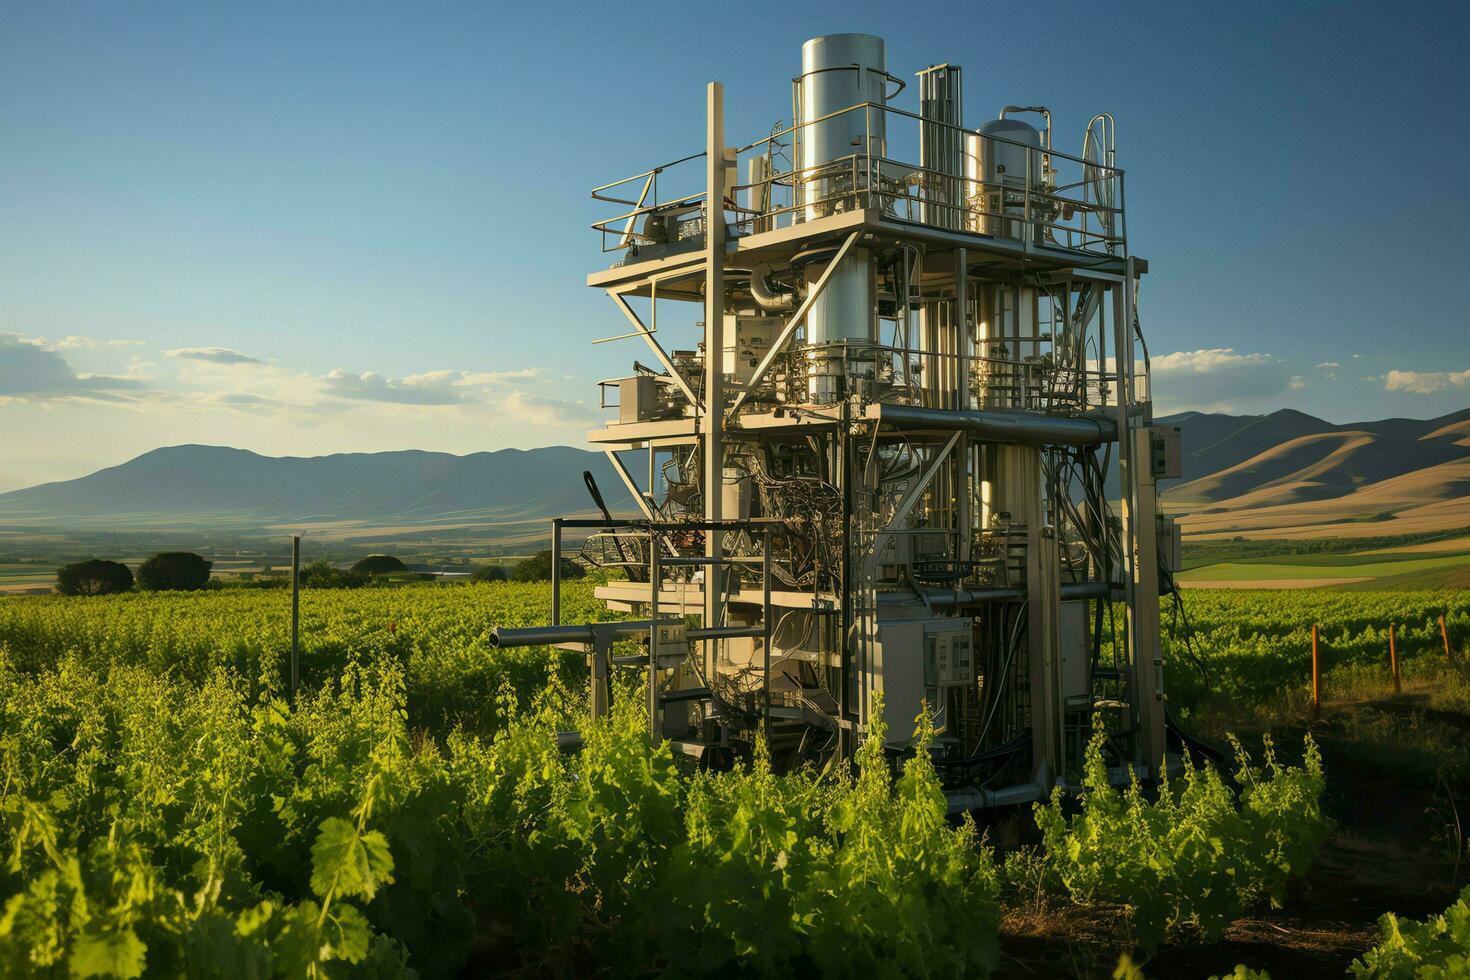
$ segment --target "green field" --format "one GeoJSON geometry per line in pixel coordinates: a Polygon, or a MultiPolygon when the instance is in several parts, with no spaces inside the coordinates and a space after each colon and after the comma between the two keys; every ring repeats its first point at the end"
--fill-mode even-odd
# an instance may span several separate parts
{"type": "MultiPolygon", "coordinates": [[[[1320,807],[1333,796],[1333,761],[1324,776],[1300,730],[1283,734],[1283,762],[1239,769],[1237,785],[1198,769],[1157,801],[1119,793],[1090,775],[1089,808],[1043,807],[1028,835],[997,849],[1003,830],[947,820],[940,780],[926,752],[890,760],[871,731],[854,772],[773,774],[762,755],[728,773],[681,774],[667,745],[649,746],[637,693],[621,690],[610,722],[588,722],[581,655],[545,649],[498,650],[487,643],[493,626],[545,623],[550,599],[544,583],[317,590],[303,594],[302,694],[288,698],[289,602],[281,591],[222,590],[84,598],[34,597],[0,600],[0,972],[5,975],[384,976],[764,974],[984,975],[1024,955],[1028,973],[1098,972],[1129,950],[1170,976],[1196,955],[1222,973],[1250,949],[1227,941],[1227,929],[1273,901],[1289,902],[1329,831],[1320,807]],[[573,726],[585,734],[581,753],[561,754],[554,733],[573,726]],[[1080,942],[1067,931],[1103,915],[1107,933],[1080,942]],[[1040,948],[1025,939],[1035,921],[1046,923],[1040,948]]],[[[1327,690],[1339,701],[1386,689],[1385,629],[1396,623],[1407,683],[1470,692],[1445,660],[1436,619],[1444,615],[1457,646],[1470,631],[1470,593],[1374,593],[1202,591],[1185,596],[1194,639],[1169,631],[1164,665],[1177,715],[1211,733],[1261,713],[1294,718],[1307,691],[1311,623],[1321,626],[1327,690]]],[[[1456,787],[1469,775],[1425,729],[1393,752],[1430,754],[1456,787]]],[[[570,620],[600,615],[589,580],[568,585],[563,609],[570,620]]]]}
{"type": "Polygon", "coordinates": [[[1181,584],[1188,585],[1198,582],[1250,582],[1264,580],[1296,579],[1317,581],[1325,579],[1360,580],[1456,571],[1470,566],[1470,552],[1428,557],[1422,554],[1372,555],[1365,554],[1302,556],[1286,559],[1246,559],[1200,566],[1180,573],[1177,577],[1181,584]]]}

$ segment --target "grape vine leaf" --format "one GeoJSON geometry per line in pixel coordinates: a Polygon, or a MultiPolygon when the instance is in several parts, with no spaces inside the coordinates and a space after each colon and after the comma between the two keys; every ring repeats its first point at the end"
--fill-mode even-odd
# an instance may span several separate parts
{"type": "Polygon", "coordinates": [[[347,820],[334,817],[324,820],[319,826],[319,834],[311,850],[313,866],[310,886],[318,896],[341,895],[358,896],[371,900],[381,885],[391,882],[394,863],[386,838],[378,831],[361,833],[347,820]]]}
{"type": "Polygon", "coordinates": [[[79,977],[103,976],[130,980],[141,975],[145,964],[146,946],[130,927],[106,932],[87,931],[78,938],[69,960],[69,965],[74,976],[79,977]]]}

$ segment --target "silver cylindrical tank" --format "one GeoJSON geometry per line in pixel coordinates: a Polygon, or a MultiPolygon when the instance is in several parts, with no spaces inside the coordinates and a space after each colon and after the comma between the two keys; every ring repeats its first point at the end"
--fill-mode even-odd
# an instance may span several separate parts
{"type": "Polygon", "coordinates": [[[1036,287],[1022,284],[987,283],[979,291],[977,313],[977,338],[980,360],[971,378],[979,405],[988,408],[1034,408],[1042,375],[1043,345],[1040,327],[1040,295],[1036,287]]]}
{"type": "MultiPolygon", "coordinates": [[[[862,102],[883,105],[886,79],[884,41],[865,34],[838,34],[812,38],[802,46],[802,72],[798,84],[799,115],[797,137],[804,219],[812,221],[857,203],[848,196],[866,185],[866,152],[880,158],[884,150],[884,112],[862,108],[826,119],[822,117],[862,102]],[[858,162],[856,184],[852,163],[855,155],[858,162]]],[[[847,394],[846,376],[855,359],[851,356],[877,340],[874,274],[869,253],[856,248],[844,258],[809,311],[806,324],[808,396],[815,403],[829,403],[847,394]]],[[[809,290],[824,271],[826,262],[814,261],[804,272],[809,290]]]]}
{"type": "Polygon", "coordinates": [[[802,71],[798,86],[798,149],[806,220],[832,213],[838,202],[833,198],[854,189],[852,159],[856,155],[861,185],[865,156],[882,157],[885,145],[885,112],[873,109],[857,109],[826,119],[822,117],[861,103],[883,104],[887,77],[884,40],[867,34],[835,34],[811,38],[802,47],[802,71]]]}
{"type": "MultiPolygon", "coordinates": [[[[810,308],[806,322],[808,397],[814,403],[827,404],[838,400],[850,391],[847,376],[867,362],[861,355],[875,342],[877,335],[877,316],[874,298],[875,289],[873,265],[867,250],[853,249],[840,263],[817,300],[810,308]]],[[[804,275],[808,290],[815,288],[815,283],[825,269],[825,263],[818,261],[807,266],[804,275]]]]}
{"type": "Polygon", "coordinates": [[[1025,193],[1028,185],[1035,194],[1041,187],[1041,137],[1037,129],[1022,120],[1009,118],[991,120],[982,125],[978,132],[967,135],[964,150],[964,194],[971,212],[971,227],[980,233],[1012,238],[1020,238],[1021,224],[1000,217],[1007,214],[1025,215],[1025,193]]]}

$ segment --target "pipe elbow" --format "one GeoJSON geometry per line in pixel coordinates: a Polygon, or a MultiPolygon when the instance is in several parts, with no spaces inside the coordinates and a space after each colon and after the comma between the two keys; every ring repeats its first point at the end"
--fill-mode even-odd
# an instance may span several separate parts
{"type": "Polygon", "coordinates": [[[789,312],[796,307],[796,292],[783,292],[773,289],[769,280],[770,267],[760,262],[751,269],[749,286],[752,297],[758,306],[768,312],[789,312]]]}

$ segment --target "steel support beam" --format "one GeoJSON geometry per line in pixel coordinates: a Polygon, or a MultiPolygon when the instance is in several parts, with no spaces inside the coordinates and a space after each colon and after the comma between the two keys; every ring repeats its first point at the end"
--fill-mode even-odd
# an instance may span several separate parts
{"type": "MultiPolygon", "coordinates": [[[[706,283],[705,295],[703,478],[704,516],[711,525],[722,520],[724,406],[725,402],[723,365],[724,337],[724,273],[726,229],[724,220],[725,156],[723,117],[723,85],[712,81],[707,88],[705,247],[706,283]]],[[[726,570],[713,562],[705,570],[705,597],[703,625],[708,630],[722,625],[726,594],[726,570]]],[[[713,561],[722,558],[721,531],[706,531],[706,557],[713,561]]],[[[706,640],[704,664],[705,678],[713,678],[719,639],[706,640]]]]}
{"type": "Polygon", "coordinates": [[[609,461],[631,495],[645,518],[650,521],[656,521],[658,518],[622,461],[613,449],[604,449],[604,454],[609,461]]]}
{"type": "Polygon", "coordinates": [[[888,525],[889,529],[897,528],[905,521],[922,494],[928,487],[950,456],[953,449],[960,440],[962,433],[956,430],[950,437],[936,455],[931,459],[922,473],[909,487],[896,509],[888,525]]]}
{"type": "Polygon", "coordinates": [[[692,405],[698,410],[700,406],[699,400],[678,371],[665,350],[622,295],[612,290],[606,290],[607,294],[619,307],[636,329],[639,336],[643,338],[662,366],[692,405]]]}
{"type": "Polygon", "coordinates": [[[1150,775],[1157,775],[1165,761],[1165,724],[1160,678],[1161,670],[1158,553],[1156,539],[1157,488],[1152,474],[1150,436],[1146,424],[1135,428],[1131,413],[1138,400],[1134,383],[1133,332],[1136,306],[1134,268],[1130,257],[1123,283],[1114,287],[1113,310],[1118,405],[1120,484],[1122,506],[1127,618],[1127,647],[1130,663],[1130,695],[1139,730],[1138,761],[1150,775]]]}
{"type": "Polygon", "coordinates": [[[805,318],[812,306],[819,297],[843,260],[858,240],[860,233],[855,231],[849,235],[801,304],[792,315],[755,369],[752,375],[729,409],[729,414],[733,416],[763,379],[805,318]]]}

